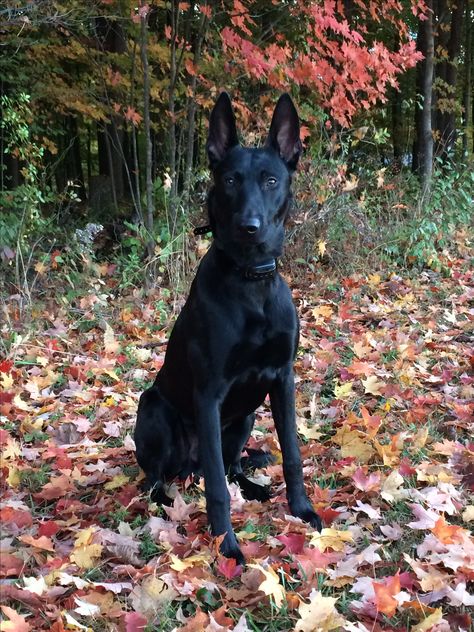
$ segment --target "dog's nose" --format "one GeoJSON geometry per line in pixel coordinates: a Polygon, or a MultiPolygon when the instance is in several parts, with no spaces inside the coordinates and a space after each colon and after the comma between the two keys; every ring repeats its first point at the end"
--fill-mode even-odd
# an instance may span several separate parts
{"type": "Polygon", "coordinates": [[[260,226],[260,220],[257,218],[252,218],[250,219],[245,221],[241,226],[241,230],[246,233],[250,235],[254,234],[259,230],[260,226]]]}

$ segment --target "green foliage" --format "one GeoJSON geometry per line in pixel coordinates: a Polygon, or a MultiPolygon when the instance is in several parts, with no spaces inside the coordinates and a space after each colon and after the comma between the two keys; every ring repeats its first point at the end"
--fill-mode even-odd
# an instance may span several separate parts
{"type": "Polygon", "coordinates": [[[45,202],[49,197],[49,192],[42,184],[42,162],[44,151],[32,137],[31,128],[32,119],[30,107],[30,95],[20,92],[14,97],[2,95],[0,99],[2,114],[0,122],[0,126],[5,143],[4,153],[10,152],[22,164],[21,173],[23,182],[11,191],[5,190],[0,190],[0,205],[3,210],[0,220],[0,243],[4,245],[15,246],[18,241],[23,241],[27,236],[29,231],[41,223],[40,204],[45,202]]]}

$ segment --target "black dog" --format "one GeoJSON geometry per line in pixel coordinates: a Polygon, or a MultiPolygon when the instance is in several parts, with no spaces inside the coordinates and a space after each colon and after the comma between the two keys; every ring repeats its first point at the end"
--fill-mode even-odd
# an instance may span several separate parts
{"type": "Polygon", "coordinates": [[[273,416],[282,452],[288,502],[292,514],[320,529],[321,523],[305,492],[295,422],[293,362],[299,335],[297,315],[288,286],[278,272],[276,259],[282,254],[285,224],[291,201],[290,183],[301,152],[298,116],[290,97],[283,94],[275,108],[267,142],[263,148],[243,148],[238,142],[234,116],[228,94],[222,92],[211,114],[207,150],[215,182],[208,199],[209,220],[215,241],[201,263],[186,302],[171,333],[164,363],[153,386],[144,392],[140,398],[135,436],[138,463],[144,471],[155,501],[170,504],[162,486],[165,480],[203,471],[208,518],[213,535],[226,534],[221,547],[222,554],[243,563],[243,557],[231,526],[229,496],[226,485],[226,475],[238,482],[246,498],[264,500],[270,497],[267,489],[248,480],[242,471],[241,454],[254,425],[254,413],[269,393],[273,416]]]}

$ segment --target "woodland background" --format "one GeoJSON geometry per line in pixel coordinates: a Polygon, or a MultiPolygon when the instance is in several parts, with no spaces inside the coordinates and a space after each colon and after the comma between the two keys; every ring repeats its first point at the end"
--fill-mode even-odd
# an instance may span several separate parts
{"type": "Polygon", "coordinates": [[[474,541],[468,528],[474,523],[474,430],[473,101],[474,7],[471,0],[290,0],[131,3],[126,0],[3,0],[0,7],[0,273],[2,281],[0,331],[0,632],[77,632],[468,632],[473,626],[474,541]],[[295,364],[297,425],[307,492],[324,525],[321,534],[288,515],[280,452],[268,404],[259,408],[249,446],[271,452],[276,461],[253,475],[273,491],[269,503],[245,502],[236,484],[230,484],[232,522],[248,564],[244,568],[219,555],[219,542],[208,533],[202,479],[172,482],[173,507],[161,508],[143,492],[132,439],[138,399],[163,363],[168,336],[199,259],[210,241],[193,235],[193,227],[207,223],[205,203],[210,180],[204,148],[210,110],[222,88],[231,93],[243,139],[251,145],[263,143],[275,103],[281,91],[290,91],[301,115],[304,152],[294,181],[295,203],[281,269],[291,287],[302,330],[295,364]]]}
{"type": "Polygon", "coordinates": [[[26,3],[8,1],[0,10],[1,145],[0,150],[0,243],[3,268],[17,286],[28,292],[35,279],[32,256],[42,275],[53,266],[71,265],[80,269],[93,259],[113,261],[119,267],[121,287],[155,279],[158,270],[181,278],[194,262],[189,227],[201,221],[209,179],[204,148],[209,111],[222,88],[231,93],[247,143],[262,143],[274,102],[281,91],[290,91],[298,104],[306,153],[297,184],[297,221],[289,235],[299,234],[300,263],[311,266],[318,262],[362,266],[367,259],[427,264],[452,240],[453,233],[472,221],[473,179],[473,9],[468,0],[404,1],[279,2],[255,0],[205,3],[181,2],[130,3],[111,0],[60,3],[44,0],[26,3]]]}

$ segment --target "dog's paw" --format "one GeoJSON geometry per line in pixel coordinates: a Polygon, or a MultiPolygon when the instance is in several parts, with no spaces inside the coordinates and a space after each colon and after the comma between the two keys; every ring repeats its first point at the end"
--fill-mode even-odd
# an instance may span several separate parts
{"type": "Polygon", "coordinates": [[[238,545],[237,539],[233,533],[231,537],[226,536],[220,546],[220,550],[223,555],[228,558],[232,558],[236,560],[236,564],[244,566],[245,564],[245,559],[238,545]]]}
{"type": "Polygon", "coordinates": [[[309,523],[312,527],[321,532],[322,527],[322,523],[320,517],[314,510],[308,500],[308,503],[301,507],[295,508],[291,507],[291,513],[296,517],[301,518],[305,522],[309,523]]]}
{"type": "Polygon", "coordinates": [[[271,492],[269,487],[263,486],[250,481],[248,479],[244,485],[240,485],[242,493],[245,499],[250,500],[256,500],[260,502],[267,502],[271,497],[271,492]]]}

